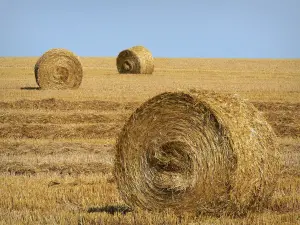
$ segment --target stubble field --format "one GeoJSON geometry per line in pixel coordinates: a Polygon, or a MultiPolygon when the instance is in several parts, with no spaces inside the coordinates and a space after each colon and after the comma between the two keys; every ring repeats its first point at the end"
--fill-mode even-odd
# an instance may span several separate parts
{"type": "Polygon", "coordinates": [[[155,73],[151,75],[119,75],[115,65],[115,58],[81,58],[84,69],[83,82],[78,90],[38,90],[35,80],[33,68],[37,58],[0,58],[0,224],[300,224],[300,60],[234,59],[199,59],[155,58],[155,73]],[[160,93],[167,91],[184,91],[187,90],[213,90],[218,92],[235,93],[249,100],[262,112],[277,134],[280,150],[281,175],[270,205],[263,212],[250,214],[242,218],[214,217],[186,214],[177,217],[170,211],[161,213],[138,210],[125,214],[119,213],[111,214],[109,209],[119,211],[125,205],[119,195],[112,173],[114,158],[114,146],[116,138],[126,120],[142,102],[160,93]]]}

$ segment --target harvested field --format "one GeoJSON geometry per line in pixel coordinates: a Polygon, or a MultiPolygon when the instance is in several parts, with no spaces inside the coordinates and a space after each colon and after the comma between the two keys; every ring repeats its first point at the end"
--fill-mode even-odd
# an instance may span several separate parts
{"type": "Polygon", "coordinates": [[[81,85],[78,90],[39,90],[35,81],[34,66],[38,58],[34,57],[14,58],[6,58],[0,57],[0,216],[0,224],[157,224],[300,224],[300,60],[234,59],[180,59],[154,58],[155,70],[150,76],[141,74],[126,76],[118,74],[115,58],[95,58],[85,57],[81,58],[84,73],[81,85]],[[185,214],[178,217],[171,211],[163,212],[152,212],[137,210],[126,214],[106,212],[107,207],[121,213],[125,203],[120,197],[112,173],[115,151],[114,147],[117,135],[131,114],[146,100],[166,91],[182,91],[212,90],[223,93],[235,93],[249,100],[264,116],[276,133],[279,146],[281,172],[275,192],[269,205],[260,212],[254,212],[240,218],[234,218],[225,216],[217,217],[193,214],[185,214]]]}

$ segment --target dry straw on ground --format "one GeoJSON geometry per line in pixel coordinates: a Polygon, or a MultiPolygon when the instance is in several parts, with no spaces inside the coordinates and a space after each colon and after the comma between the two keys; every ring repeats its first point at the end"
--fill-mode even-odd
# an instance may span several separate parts
{"type": "Polygon", "coordinates": [[[278,173],[277,145],[275,141],[275,135],[271,128],[254,106],[236,96],[211,92],[185,93],[163,93],[147,101],[134,112],[123,128],[119,136],[116,146],[117,151],[114,172],[119,190],[125,202],[132,207],[139,207],[152,210],[162,210],[166,208],[170,208],[178,212],[186,211],[213,214],[225,214],[240,215],[245,213],[249,210],[259,210],[267,204],[274,189],[278,173]]]}
{"type": "Polygon", "coordinates": [[[151,53],[149,50],[142,46],[134,46],[134,47],[121,51],[118,56],[116,62],[119,73],[140,74],[152,74],[154,70],[154,61],[151,53]]]}
{"type": "Polygon", "coordinates": [[[65,49],[54,48],[46,52],[40,57],[36,63],[34,70],[37,84],[43,89],[77,89],[80,85],[82,80],[83,72],[82,66],[80,61],[78,57],[73,53],[65,49]]]}

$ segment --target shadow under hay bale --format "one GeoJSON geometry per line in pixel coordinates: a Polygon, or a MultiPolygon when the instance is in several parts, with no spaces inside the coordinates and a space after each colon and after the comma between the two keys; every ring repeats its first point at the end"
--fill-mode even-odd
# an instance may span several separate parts
{"type": "Polygon", "coordinates": [[[41,56],[36,63],[34,68],[35,78],[37,83],[41,89],[77,89],[80,85],[82,81],[83,71],[81,63],[78,57],[73,53],[65,49],[55,48],[48,51],[41,56]]]}
{"type": "Polygon", "coordinates": [[[134,47],[121,51],[118,56],[116,62],[117,68],[120,74],[152,74],[154,70],[154,61],[151,52],[146,48],[142,46],[134,46],[134,47]]]}
{"type": "Polygon", "coordinates": [[[187,93],[179,92],[177,93],[164,93],[154,97],[143,104],[135,111],[124,126],[118,138],[116,146],[116,155],[114,173],[120,194],[127,205],[152,210],[163,210],[168,208],[180,213],[186,211],[214,215],[243,215],[250,210],[260,210],[268,204],[275,187],[279,169],[277,146],[274,132],[256,108],[250,103],[236,96],[211,92],[187,93]]]}
{"type": "Polygon", "coordinates": [[[114,214],[119,213],[124,215],[128,213],[128,212],[132,212],[132,209],[130,207],[123,205],[118,205],[114,206],[108,205],[109,206],[99,207],[91,207],[88,209],[88,213],[103,212],[111,214],[114,214]]]}
{"type": "Polygon", "coordinates": [[[21,90],[40,90],[40,87],[21,87],[21,90]]]}

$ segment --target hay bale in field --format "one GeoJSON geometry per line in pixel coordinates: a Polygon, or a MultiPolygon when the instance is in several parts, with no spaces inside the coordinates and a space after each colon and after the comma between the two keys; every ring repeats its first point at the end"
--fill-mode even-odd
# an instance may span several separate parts
{"type": "Polygon", "coordinates": [[[151,53],[149,50],[142,46],[134,46],[134,47],[121,51],[118,56],[116,62],[117,68],[120,74],[152,74],[154,70],[154,61],[151,53]]]}
{"type": "Polygon", "coordinates": [[[222,214],[241,215],[252,209],[258,210],[267,204],[274,189],[279,169],[278,165],[277,146],[274,132],[258,111],[252,104],[235,96],[209,92],[189,93],[176,92],[174,93],[163,93],[147,101],[134,112],[124,126],[118,138],[116,146],[116,155],[114,173],[120,193],[126,203],[132,207],[139,207],[151,210],[162,210],[166,208],[170,208],[179,213],[185,211],[205,213],[218,215],[222,214]]]}
{"type": "Polygon", "coordinates": [[[34,69],[36,81],[40,88],[45,89],[77,89],[80,85],[82,80],[83,72],[82,66],[80,61],[78,57],[73,53],[65,49],[55,48],[44,53],[38,60],[35,65],[34,69]]]}

